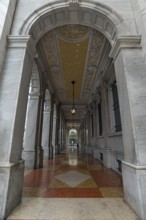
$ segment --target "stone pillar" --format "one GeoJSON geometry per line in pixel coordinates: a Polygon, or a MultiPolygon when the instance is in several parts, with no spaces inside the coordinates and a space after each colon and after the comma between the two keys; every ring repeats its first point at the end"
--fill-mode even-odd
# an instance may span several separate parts
{"type": "Polygon", "coordinates": [[[16,6],[17,0],[12,0],[14,1],[8,0],[3,0],[5,1],[0,1],[0,72],[1,72],[4,59],[6,50],[7,42],[7,37],[10,33],[11,26],[13,19],[14,14],[16,6]]]}
{"type": "Polygon", "coordinates": [[[55,150],[56,142],[56,129],[57,115],[56,105],[54,102],[54,106],[53,119],[53,125],[52,138],[53,154],[54,154],[56,149],[55,150]]]}
{"type": "Polygon", "coordinates": [[[38,76],[38,72],[36,66],[34,66],[32,74],[31,84],[30,87],[30,91],[27,109],[27,114],[25,128],[24,139],[23,148],[22,157],[25,161],[25,167],[29,168],[33,168],[34,167],[35,149],[35,143],[36,127],[38,108],[39,94],[40,84],[38,76]]]}
{"type": "Polygon", "coordinates": [[[53,128],[53,121],[54,107],[54,98],[52,95],[51,100],[51,106],[50,117],[49,132],[49,144],[48,149],[49,147],[49,152],[48,159],[53,159],[53,149],[52,142],[53,128]]]}
{"type": "Polygon", "coordinates": [[[47,97],[45,97],[44,111],[43,116],[43,125],[42,140],[42,144],[44,152],[44,159],[48,159],[48,153],[49,137],[49,130],[50,118],[51,106],[50,95],[48,96],[47,94],[47,97]]]}
{"type": "Polygon", "coordinates": [[[69,145],[69,128],[67,128],[66,131],[66,139],[65,140],[67,148],[69,145]]]}
{"type": "Polygon", "coordinates": [[[94,138],[96,143],[97,134],[98,124],[98,122],[97,117],[98,119],[97,115],[97,111],[98,113],[97,108],[97,101],[94,100],[93,102],[93,106],[94,118],[94,138]]]}
{"type": "Polygon", "coordinates": [[[106,82],[102,82],[101,85],[101,91],[102,107],[102,113],[103,127],[104,143],[104,151],[103,162],[105,166],[105,167],[110,168],[111,168],[110,157],[110,152],[108,135],[109,131],[109,120],[108,116],[109,114],[108,103],[108,99],[107,86],[106,82]]]}
{"type": "Polygon", "coordinates": [[[91,155],[92,155],[93,151],[92,153],[92,141],[91,143],[92,136],[91,129],[92,131],[91,124],[91,109],[89,106],[89,109],[87,111],[87,120],[88,134],[88,138],[87,153],[91,155]]]}
{"type": "Polygon", "coordinates": [[[80,143],[81,152],[84,153],[84,148],[85,150],[84,146],[85,148],[84,141],[85,136],[84,129],[84,120],[82,120],[80,128],[80,137],[81,145],[80,143]]]}
{"type": "Polygon", "coordinates": [[[63,151],[63,117],[61,113],[60,126],[60,137],[61,147],[61,151],[63,151]]]}
{"type": "Polygon", "coordinates": [[[66,124],[64,119],[64,137],[63,135],[64,139],[63,137],[64,143],[64,149],[66,149],[66,135],[67,129],[66,124]]]}
{"type": "Polygon", "coordinates": [[[115,69],[117,80],[119,98],[123,133],[123,141],[124,145],[125,159],[123,162],[122,172],[123,176],[124,194],[125,199],[129,204],[141,218],[142,220],[146,220],[146,189],[145,185],[146,181],[146,71],[145,62],[140,45],[140,37],[136,36],[121,37],[119,36],[116,40],[110,54],[114,59],[115,69]]]}
{"type": "Polygon", "coordinates": [[[0,202],[0,219],[4,219],[20,202],[21,198],[23,183],[24,167],[24,163],[21,158],[22,150],[23,139],[25,120],[29,87],[33,61],[31,56],[29,52],[29,46],[31,46],[29,43],[29,36],[15,36],[10,36],[8,39],[7,49],[4,63],[0,77],[0,137],[0,193],[1,197],[0,202]]]}
{"type": "Polygon", "coordinates": [[[89,140],[88,129],[89,131],[88,126],[88,116],[87,112],[85,116],[86,126],[86,148],[88,146],[89,140]]]}
{"type": "Polygon", "coordinates": [[[56,136],[55,149],[55,153],[58,154],[60,153],[60,113],[61,109],[60,111],[60,105],[58,105],[57,108],[57,114],[56,129],[56,136]]]}
{"type": "Polygon", "coordinates": [[[37,118],[36,132],[35,143],[35,154],[34,169],[41,168],[43,167],[43,148],[41,144],[42,144],[42,136],[43,122],[43,118],[44,102],[45,92],[46,91],[42,90],[39,97],[38,111],[37,118]]]}

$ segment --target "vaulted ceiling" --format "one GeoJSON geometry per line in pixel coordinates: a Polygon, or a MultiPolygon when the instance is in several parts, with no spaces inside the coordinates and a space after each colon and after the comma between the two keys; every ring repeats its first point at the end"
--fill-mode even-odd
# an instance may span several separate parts
{"type": "Polygon", "coordinates": [[[76,122],[80,121],[84,113],[86,106],[90,103],[93,92],[93,85],[96,78],[98,67],[103,50],[106,40],[104,36],[99,32],[91,28],[85,26],[77,25],[64,25],[46,33],[40,40],[38,44],[39,52],[43,57],[48,72],[48,76],[51,81],[56,97],[61,105],[61,107],[64,112],[65,117],[68,122],[72,121],[72,116],[70,111],[72,104],[72,85],[71,81],[75,80],[75,104],[77,111],[75,118],[76,122]]]}

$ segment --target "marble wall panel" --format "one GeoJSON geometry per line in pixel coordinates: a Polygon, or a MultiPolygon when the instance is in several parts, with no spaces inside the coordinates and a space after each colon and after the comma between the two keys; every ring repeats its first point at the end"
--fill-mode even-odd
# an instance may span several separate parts
{"type": "Polygon", "coordinates": [[[36,127],[37,116],[38,108],[38,101],[39,97],[34,98],[32,97],[31,97],[28,102],[28,107],[27,118],[25,127],[25,131],[23,147],[25,151],[28,150],[34,150],[35,143],[36,127]]]}
{"type": "Polygon", "coordinates": [[[140,219],[145,220],[146,218],[146,204],[145,200],[146,190],[145,186],[146,176],[146,169],[145,167],[137,166],[123,162],[122,170],[123,176],[124,193],[124,197],[126,201],[135,211],[140,217],[140,219]]]}
{"type": "Polygon", "coordinates": [[[1,71],[4,59],[5,52],[6,48],[7,40],[7,36],[10,32],[12,21],[13,21],[13,17],[16,5],[16,0],[13,1],[9,0],[1,0],[0,3],[0,71],[1,71]]]}
{"type": "Polygon", "coordinates": [[[120,105],[122,123],[123,139],[125,156],[127,161],[133,161],[133,163],[137,163],[146,164],[145,159],[146,153],[145,149],[146,135],[145,136],[146,130],[146,116],[145,111],[146,101],[145,97],[146,91],[146,86],[145,88],[146,82],[146,69],[144,65],[144,60],[142,56],[141,50],[137,49],[138,50],[124,50],[118,57],[115,63],[116,74],[118,87],[118,90],[120,105]]]}
{"type": "Polygon", "coordinates": [[[117,135],[116,134],[112,136],[109,136],[109,144],[112,151],[120,151],[118,152],[124,153],[123,138],[121,134],[117,135]]]}

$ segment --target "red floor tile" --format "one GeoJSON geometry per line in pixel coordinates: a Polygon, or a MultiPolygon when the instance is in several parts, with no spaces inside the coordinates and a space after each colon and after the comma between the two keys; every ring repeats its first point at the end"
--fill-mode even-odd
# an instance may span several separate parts
{"type": "Polygon", "coordinates": [[[43,197],[52,198],[103,198],[103,197],[101,193],[98,189],[99,188],[95,189],[89,189],[91,188],[85,189],[76,188],[72,189],[69,188],[65,189],[49,189],[45,191],[47,192],[44,192],[43,197]]]}
{"type": "Polygon", "coordinates": [[[121,176],[117,174],[113,171],[112,170],[100,171],[96,170],[98,171],[90,171],[91,174],[94,180],[98,186],[99,187],[122,187],[122,180],[121,176]]]}
{"type": "Polygon", "coordinates": [[[43,170],[35,170],[25,176],[24,181],[24,187],[48,187],[48,186],[50,183],[54,175],[54,172],[53,171],[43,170]]]}

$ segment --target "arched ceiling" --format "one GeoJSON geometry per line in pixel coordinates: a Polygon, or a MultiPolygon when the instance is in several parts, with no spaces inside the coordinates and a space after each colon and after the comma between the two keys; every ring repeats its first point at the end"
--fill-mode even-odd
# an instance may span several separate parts
{"type": "Polygon", "coordinates": [[[105,43],[107,43],[107,41],[103,35],[98,31],[88,27],[80,25],[64,25],[46,33],[40,40],[38,43],[37,48],[39,56],[42,56],[47,69],[49,80],[51,80],[52,85],[54,89],[56,97],[61,105],[63,111],[66,119],[69,124],[72,120],[72,116],[70,111],[72,104],[72,85],[71,81],[75,80],[75,104],[77,111],[75,118],[76,123],[79,123],[83,115],[87,105],[90,104],[93,92],[92,88],[97,75],[98,67],[105,43]]]}

